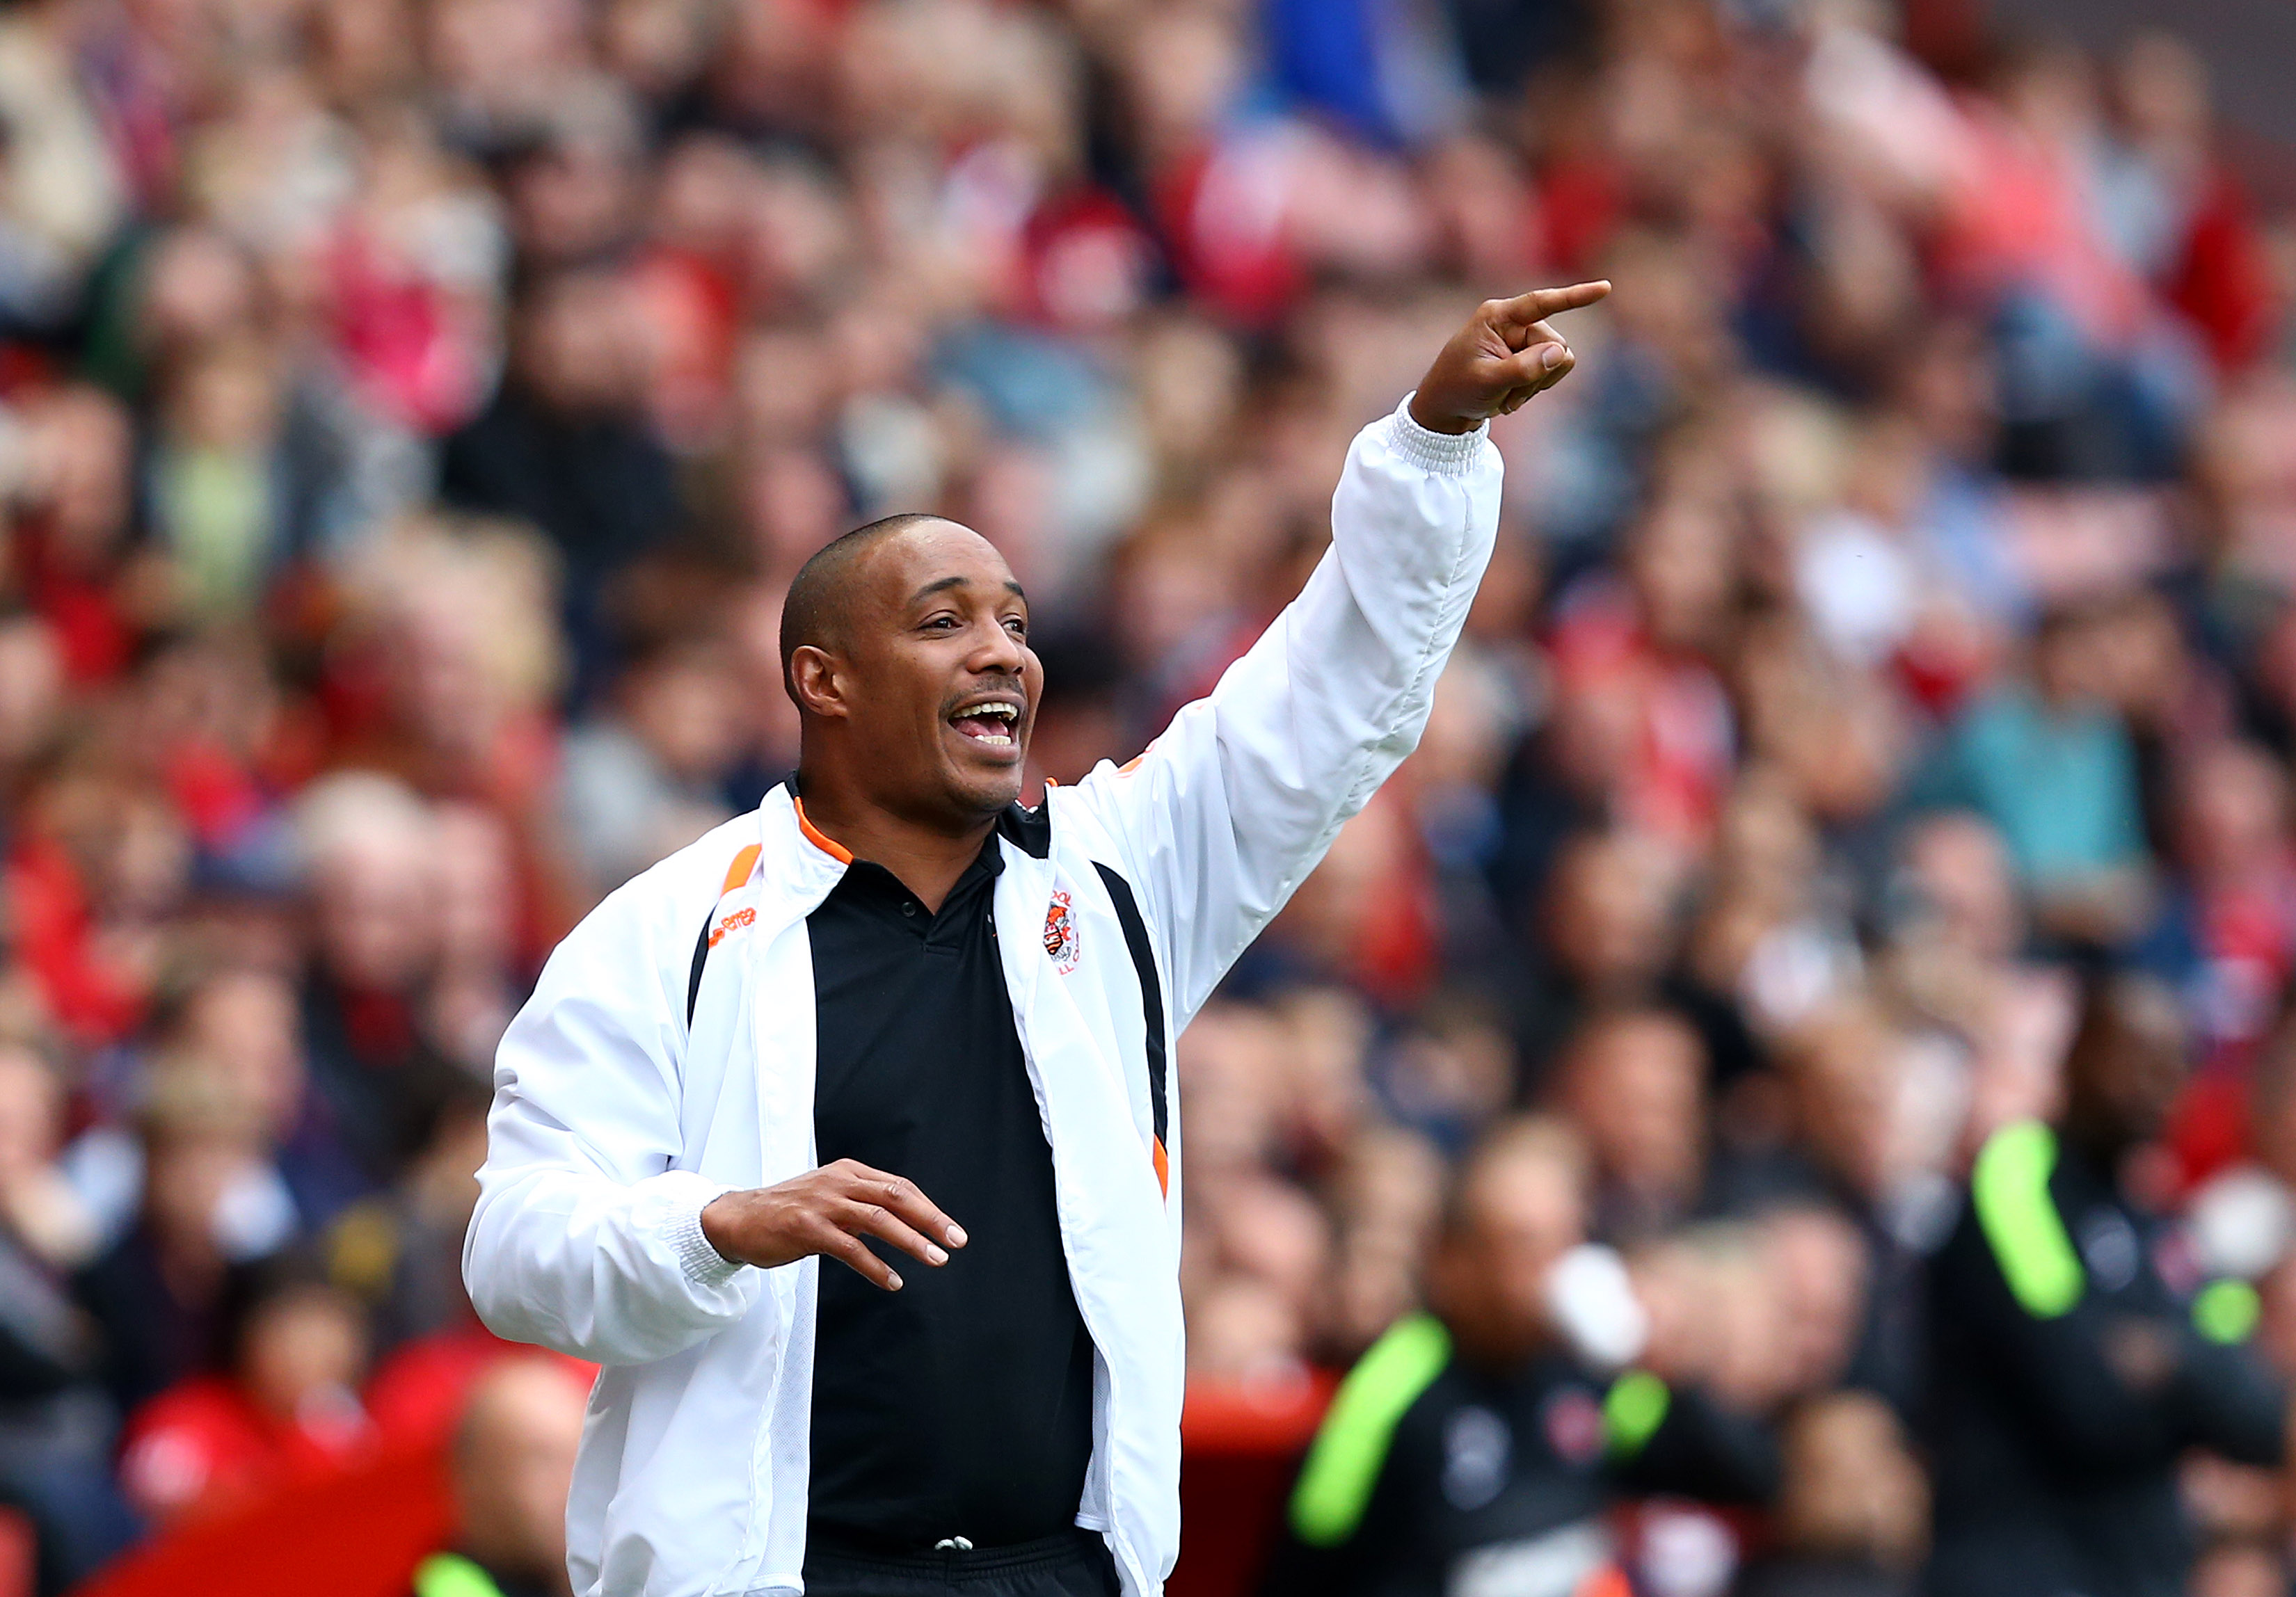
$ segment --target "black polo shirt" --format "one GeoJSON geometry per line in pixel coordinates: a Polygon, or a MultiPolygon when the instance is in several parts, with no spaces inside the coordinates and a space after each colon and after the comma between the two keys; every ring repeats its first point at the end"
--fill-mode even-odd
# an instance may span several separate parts
{"type": "Polygon", "coordinates": [[[994,834],[934,915],[882,866],[857,860],[808,921],[817,1002],[816,1129],[821,1163],[849,1158],[909,1179],[968,1232],[969,1244],[938,1269],[877,1244],[905,1285],[886,1293],[833,1260],[820,1265],[811,1440],[810,1518],[817,1541],[912,1551],[958,1536],[988,1548],[1049,1536],[1073,1525],[1092,1449],[1093,1350],[1070,1286],[1058,1226],[1051,1154],[1024,1061],[1001,964],[991,906],[1002,848],[994,834]]]}

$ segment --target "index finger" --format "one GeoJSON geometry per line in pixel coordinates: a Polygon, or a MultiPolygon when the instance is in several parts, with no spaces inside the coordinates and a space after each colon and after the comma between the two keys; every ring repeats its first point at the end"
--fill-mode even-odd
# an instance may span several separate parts
{"type": "Polygon", "coordinates": [[[1612,288],[1609,281],[1600,280],[1559,288],[1534,290],[1502,303],[1502,315],[1514,325],[1527,326],[1550,315],[1592,306],[1608,295],[1612,288]]]}

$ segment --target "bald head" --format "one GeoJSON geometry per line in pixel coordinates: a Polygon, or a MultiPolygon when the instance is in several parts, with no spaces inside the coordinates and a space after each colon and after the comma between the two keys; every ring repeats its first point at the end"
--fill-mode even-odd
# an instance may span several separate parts
{"type": "Polygon", "coordinates": [[[494,1366],[474,1384],[455,1438],[451,1467],[460,1519],[459,1545],[497,1569],[553,1583],[562,1581],[565,1554],[564,1512],[586,1409],[586,1393],[579,1377],[564,1363],[537,1356],[517,1356],[494,1366]]]}
{"type": "Polygon", "coordinates": [[[799,697],[790,676],[791,660],[798,648],[809,646],[843,654],[848,647],[844,624],[850,614],[864,557],[886,538],[922,526],[947,524],[944,518],[923,512],[903,512],[872,521],[833,539],[809,557],[793,579],[783,602],[778,643],[785,688],[795,700],[799,697]]]}
{"type": "Polygon", "coordinates": [[[2092,979],[2085,991],[2080,1019],[2065,1058],[2067,1129],[2073,1138],[2103,1159],[2115,1159],[2131,1146],[2160,1135],[2185,1078],[2190,1039],[2186,1017],[2175,990],[2154,976],[2120,970],[2092,979]]]}
{"type": "Polygon", "coordinates": [[[1452,1174],[1445,1197],[1441,1230],[1452,1240],[1529,1214],[1538,1214],[1545,1229],[1560,1235],[1582,1223],[1586,1191],[1593,1171],[1590,1150],[1576,1127],[1550,1115],[1525,1114],[1505,1120],[1487,1132],[1465,1155],[1452,1174]]]}
{"type": "Polygon", "coordinates": [[[1478,1143],[1454,1175],[1427,1282],[1431,1300],[1449,1325],[1461,1348],[1480,1363],[1508,1366],[1534,1350],[1549,1334],[1546,1294],[1550,1272],[1565,1252],[1585,1241],[1588,1155],[1576,1132],[1562,1120],[1527,1115],[1501,1124],[1478,1143]]]}

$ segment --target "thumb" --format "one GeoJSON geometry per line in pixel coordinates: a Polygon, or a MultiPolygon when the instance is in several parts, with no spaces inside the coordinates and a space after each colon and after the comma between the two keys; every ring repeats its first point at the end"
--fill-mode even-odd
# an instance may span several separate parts
{"type": "Polygon", "coordinates": [[[1545,386],[1561,379],[1575,364],[1575,356],[1566,345],[1552,340],[1531,345],[1499,363],[1501,373],[1510,386],[1545,386]]]}

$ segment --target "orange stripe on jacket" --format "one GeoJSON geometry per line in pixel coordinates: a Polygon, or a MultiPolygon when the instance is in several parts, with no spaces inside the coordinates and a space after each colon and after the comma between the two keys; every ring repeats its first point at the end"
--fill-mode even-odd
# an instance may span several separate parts
{"type": "Polygon", "coordinates": [[[721,897],[746,883],[761,853],[761,845],[750,844],[738,851],[730,866],[721,889],[721,897]]]}
{"type": "Polygon", "coordinates": [[[842,864],[850,864],[854,857],[850,852],[815,827],[806,815],[801,799],[793,799],[793,806],[802,835],[816,847],[842,864]]]}

